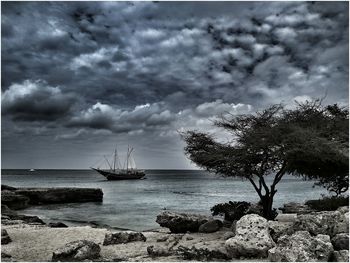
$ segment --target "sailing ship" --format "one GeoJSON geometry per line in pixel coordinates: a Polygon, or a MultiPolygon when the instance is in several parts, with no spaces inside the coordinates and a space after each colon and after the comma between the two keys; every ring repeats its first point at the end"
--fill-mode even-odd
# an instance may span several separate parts
{"type": "Polygon", "coordinates": [[[124,163],[124,167],[120,168],[121,166],[119,157],[118,156],[117,149],[116,147],[114,151],[113,162],[113,167],[106,156],[104,156],[104,158],[107,163],[109,167],[109,169],[100,169],[98,166],[97,168],[91,167],[90,168],[96,171],[102,175],[108,179],[106,180],[124,180],[137,179],[141,179],[146,175],[144,170],[137,169],[136,166],[134,159],[132,156],[133,148],[128,146],[128,149],[126,159],[124,163]],[[124,168],[125,166],[125,162],[126,164],[126,168],[124,168]]]}

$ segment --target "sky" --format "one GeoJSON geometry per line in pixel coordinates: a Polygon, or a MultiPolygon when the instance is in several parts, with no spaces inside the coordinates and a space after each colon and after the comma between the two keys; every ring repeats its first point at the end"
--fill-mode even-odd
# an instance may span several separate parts
{"type": "Polygon", "coordinates": [[[323,97],[325,103],[338,103],[343,106],[348,106],[349,46],[348,2],[155,2],[2,2],[1,7],[1,162],[2,168],[61,168],[72,169],[87,168],[100,161],[103,155],[110,155],[116,146],[121,156],[125,155],[128,144],[134,147],[134,156],[138,167],[149,169],[190,169],[197,168],[186,157],[183,152],[184,143],[179,135],[179,131],[196,130],[212,133],[222,140],[228,140],[229,136],[213,126],[213,120],[223,114],[245,114],[254,112],[275,103],[282,103],[288,106],[300,101],[323,97]]]}

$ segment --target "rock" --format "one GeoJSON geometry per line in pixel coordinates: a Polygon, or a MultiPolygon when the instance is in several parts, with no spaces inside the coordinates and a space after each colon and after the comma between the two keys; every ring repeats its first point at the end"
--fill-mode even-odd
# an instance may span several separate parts
{"type": "Polygon", "coordinates": [[[1,184],[1,191],[5,190],[12,191],[16,190],[17,188],[10,186],[1,184]]]}
{"type": "Polygon", "coordinates": [[[222,237],[222,239],[226,240],[230,238],[235,236],[235,233],[230,231],[229,232],[225,232],[222,237]]]}
{"type": "Polygon", "coordinates": [[[5,191],[1,191],[1,203],[11,209],[17,210],[19,209],[23,209],[29,206],[29,198],[23,195],[16,193],[12,191],[4,190],[5,191]]]}
{"type": "Polygon", "coordinates": [[[331,241],[332,241],[333,246],[335,250],[345,250],[349,249],[349,233],[339,233],[334,236],[331,241]]]}
{"type": "Polygon", "coordinates": [[[323,234],[328,235],[332,237],[339,233],[346,233],[349,231],[348,218],[348,212],[344,214],[338,211],[324,211],[320,212],[315,212],[308,214],[304,214],[298,215],[297,219],[293,226],[294,231],[307,231],[314,235],[323,234]]]}
{"type": "Polygon", "coordinates": [[[1,259],[8,259],[12,257],[11,255],[7,254],[8,253],[1,252],[1,259]]]}
{"type": "Polygon", "coordinates": [[[274,219],[280,222],[295,222],[297,218],[297,214],[295,213],[293,214],[278,214],[276,218],[274,219]]]}
{"type": "Polygon", "coordinates": [[[295,214],[293,213],[300,214],[304,214],[316,211],[312,209],[308,206],[309,205],[294,202],[290,202],[283,205],[283,207],[279,208],[284,214],[295,214]]]}
{"type": "Polygon", "coordinates": [[[275,262],[297,262],[304,261],[308,262],[315,261],[328,261],[333,253],[333,247],[330,241],[330,237],[327,235],[322,235],[320,234],[314,237],[311,236],[309,232],[305,231],[298,231],[291,236],[287,235],[280,237],[278,241],[277,246],[273,248],[268,251],[269,256],[268,257],[269,260],[275,262]]]}
{"type": "Polygon", "coordinates": [[[201,215],[189,214],[169,212],[165,211],[158,215],[156,221],[161,227],[165,227],[169,228],[172,233],[186,233],[187,231],[192,232],[198,232],[200,225],[201,225],[209,221],[209,218],[201,215]]]}
{"type": "Polygon", "coordinates": [[[12,214],[16,214],[16,212],[10,209],[7,205],[1,204],[1,214],[3,215],[12,214]]]}
{"type": "Polygon", "coordinates": [[[2,245],[10,243],[12,241],[7,232],[6,229],[1,229],[1,243],[2,245]]]}
{"type": "Polygon", "coordinates": [[[122,231],[124,232],[111,233],[113,232],[106,233],[103,244],[104,246],[109,245],[126,243],[130,242],[141,241],[145,242],[146,241],[146,237],[140,232],[122,231]]]}
{"type": "Polygon", "coordinates": [[[77,240],[79,241],[75,241],[68,243],[62,247],[53,252],[52,259],[52,261],[62,261],[66,262],[73,261],[77,261],[90,260],[98,258],[100,255],[100,251],[101,249],[99,245],[91,241],[85,240],[77,240]]]}
{"type": "Polygon", "coordinates": [[[199,226],[199,232],[204,233],[212,233],[218,231],[223,225],[223,223],[219,220],[211,220],[199,226]]]}
{"type": "Polygon", "coordinates": [[[6,214],[7,217],[12,221],[17,221],[19,220],[23,222],[23,223],[32,224],[45,225],[45,224],[39,217],[35,216],[30,216],[18,214],[6,214]]]}
{"type": "Polygon", "coordinates": [[[172,254],[171,250],[170,252],[166,247],[157,246],[157,247],[152,246],[148,246],[147,249],[148,254],[153,258],[156,257],[163,257],[168,256],[172,254]]]}
{"type": "Polygon", "coordinates": [[[185,260],[208,261],[226,260],[230,258],[223,246],[217,245],[213,245],[215,246],[200,247],[192,246],[191,248],[183,246],[179,246],[177,249],[176,254],[184,258],[185,260]]]}
{"type": "Polygon", "coordinates": [[[341,250],[339,251],[334,251],[332,257],[332,261],[335,262],[349,262],[349,250],[341,250]]]}
{"type": "Polygon", "coordinates": [[[231,227],[230,227],[232,232],[235,233],[236,231],[236,225],[238,220],[234,220],[232,223],[231,227]]]}
{"type": "Polygon", "coordinates": [[[286,235],[290,235],[294,232],[293,227],[293,222],[286,222],[272,221],[268,221],[268,227],[270,235],[275,243],[278,239],[281,236],[286,235]]]}
{"type": "Polygon", "coordinates": [[[155,241],[159,242],[163,242],[167,241],[168,237],[169,236],[163,236],[159,238],[155,241]]]}
{"type": "Polygon", "coordinates": [[[191,236],[188,236],[187,235],[186,240],[192,240],[195,239],[191,236]]]}
{"type": "Polygon", "coordinates": [[[347,206],[344,206],[340,207],[336,210],[343,214],[347,213],[348,211],[349,213],[349,207],[347,206]]]}
{"type": "Polygon", "coordinates": [[[258,215],[251,214],[242,217],[236,224],[236,229],[235,236],[229,239],[225,242],[225,246],[227,250],[231,257],[235,258],[244,257],[249,257],[260,258],[267,257],[267,251],[275,245],[274,241],[272,239],[269,234],[268,227],[268,223],[266,219],[258,215]]]}
{"type": "Polygon", "coordinates": [[[45,204],[60,203],[87,202],[102,202],[103,198],[103,193],[101,189],[95,188],[18,188],[14,193],[25,196],[30,199],[29,203],[35,205],[45,204]]]}
{"type": "Polygon", "coordinates": [[[52,222],[48,224],[49,227],[54,228],[65,228],[69,227],[65,224],[61,222],[52,222]]]}

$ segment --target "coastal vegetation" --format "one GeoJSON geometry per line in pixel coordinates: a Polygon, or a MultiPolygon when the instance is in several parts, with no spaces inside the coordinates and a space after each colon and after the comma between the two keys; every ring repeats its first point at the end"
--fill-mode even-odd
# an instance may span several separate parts
{"type": "Polygon", "coordinates": [[[197,131],[188,131],[181,134],[186,143],[185,152],[190,159],[201,168],[226,176],[239,177],[247,180],[251,183],[258,195],[263,209],[263,216],[267,219],[273,219],[276,215],[273,209],[273,203],[274,197],[277,192],[277,185],[285,174],[300,176],[306,179],[315,180],[317,185],[325,186],[327,190],[338,195],[347,191],[349,182],[348,151],[348,110],[336,104],[323,106],[321,99],[298,104],[292,109],[288,109],[281,104],[271,106],[254,114],[222,116],[213,124],[226,130],[233,136],[229,142],[219,142],[214,135],[197,131]],[[268,185],[266,177],[272,177],[272,183],[268,185]]]}

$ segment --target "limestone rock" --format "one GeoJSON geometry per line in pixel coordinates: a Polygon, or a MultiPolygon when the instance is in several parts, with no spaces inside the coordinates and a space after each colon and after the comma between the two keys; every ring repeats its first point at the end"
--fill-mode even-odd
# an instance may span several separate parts
{"type": "Polygon", "coordinates": [[[339,220],[335,223],[332,234],[334,237],[336,234],[343,233],[349,233],[349,211],[348,211],[344,213],[341,212],[345,210],[338,210],[335,212],[340,212],[341,214],[338,219],[339,220]]]}
{"type": "Polygon", "coordinates": [[[177,255],[178,255],[182,257],[186,260],[205,261],[212,261],[225,260],[229,259],[229,256],[223,246],[217,245],[197,247],[196,246],[188,247],[182,246],[180,245],[177,249],[177,255]]]}
{"type": "Polygon", "coordinates": [[[172,233],[186,233],[187,231],[192,232],[198,232],[200,226],[205,223],[209,221],[209,218],[201,215],[189,214],[169,212],[168,211],[164,211],[164,212],[157,216],[156,222],[162,227],[166,227],[169,228],[172,233]]]}
{"type": "Polygon", "coordinates": [[[73,261],[77,261],[90,260],[98,258],[100,255],[100,246],[95,243],[91,241],[85,240],[77,240],[79,241],[75,241],[68,243],[62,247],[53,252],[52,259],[52,261],[62,261],[66,262],[73,261]]]}
{"type": "Polygon", "coordinates": [[[226,232],[225,232],[222,237],[222,239],[226,240],[230,238],[235,236],[235,233],[230,231],[226,232]]]}
{"type": "Polygon", "coordinates": [[[223,225],[222,221],[218,220],[211,220],[199,226],[199,232],[206,233],[212,233],[218,231],[223,225]]]}
{"type": "Polygon", "coordinates": [[[173,252],[166,248],[167,247],[160,246],[156,246],[156,247],[152,245],[153,246],[148,246],[147,249],[148,254],[153,258],[156,257],[163,257],[171,255],[173,252]]]}
{"type": "Polygon", "coordinates": [[[314,211],[316,210],[311,209],[308,205],[294,202],[290,202],[283,205],[283,207],[279,208],[284,214],[290,214],[288,213],[295,214],[293,213],[300,214],[306,214],[314,211]]]}
{"type": "Polygon", "coordinates": [[[106,233],[104,240],[103,245],[109,245],[126,243],[138,241],[142,241],[144,242],[146,241],[146,237],[140,232],[124,231],[123,232],[111,233],[113,232],[106,233]]]}
{"type": "Polygon", "coordinates": [[[54,228],[65,228],[69,227],[65,224],[61,222],[52,222],[48,224],[49,227],[54,228]]]}
{"type": "Polygon", "coordinates": [[[7,232],[6,229],[1,229],[1,243],[2,245],[10,243],[12,241],[7,232]]]}
{"type": "Polygon", "coordinates": [[[331,240],[335,250],[345,250],[349,249],[349,234],[347,233],[338,233],[340,234],[336,234],[331,240]]]}
{"type": "Polygon", "coordinates": [[[339,251],[335,251],[333,252],[332,261],[335,262],[349,262],[349,250],[341,250],[339,251]]]}
{"type": "Polygon", "coordinates": [[[273,248],[268,251],[269,256],[268,257],[269,260],[275,262],[301,262],[308,261],[306,262],[315,261],[328,261],[333,253],[333,247],[330,241],[330,237],[327,235],[322,235],[320,234],[313,238],[308,231],[298,231],[291,236],[289,235],[285,235],[279,238],[277,246],[273,248]]]}
{"type": "Polygon", "coordinates": [[[1,202],[2,204],[7,206],[10,209],[15,209],[13,210],[21,209],[25,208],[29,206],[29,198],[23,195],[16,193],[12,191],[7,190],[3,190],[2,192],[1,190],[1,202]]]}
{"type": "Polygon", "coordinates": [[[268,227],[270,235],[274,241],[274,242],[278,242],[277,241],[280,236],[286,235],[289,235],[293,233],[293,222],[286,222],[272,221],[268,221],[268,227]]]}
{"type": "Polygon", "coordinates": [[[235,236],[231,238],[226,241],[225,246],[227,250],[231,257],[235,258],[244,257],[249,257],[260,258],[267,257],[267,253],[269,249],[276,245],[269,234],[268,227],[268,223],[266,219],[258,215],[252,214],[244,216],[237,222],[236,227],[236,231],[235,236]]]}

